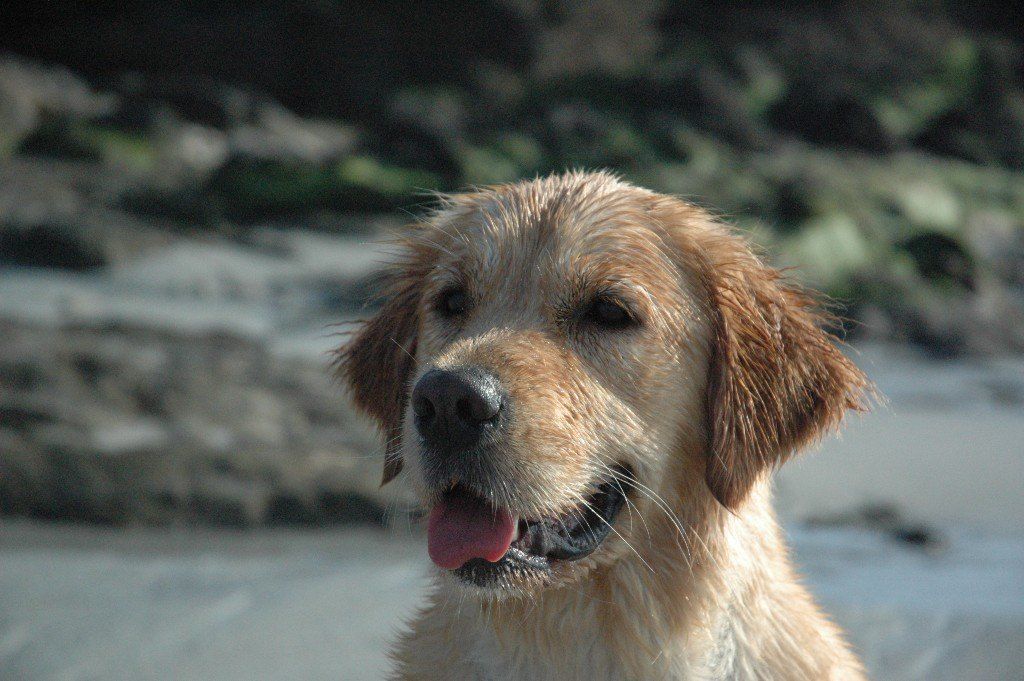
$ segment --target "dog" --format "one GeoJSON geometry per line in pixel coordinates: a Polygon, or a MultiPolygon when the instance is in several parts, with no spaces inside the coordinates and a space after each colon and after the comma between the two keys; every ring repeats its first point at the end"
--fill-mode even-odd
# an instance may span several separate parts
{"type": "Polygon", "coordinates": [[[643,189],[603,172],[571,172],[449,196],[401,239],[383,305],[338,351],[337,362],[357,405],[377,421],[386,441],[383,482],[407,476],[427,514],[427,550],[436,568],[431,596],[392,651],[395,679],[861,679],[865,673],[837,627],[827,619],[795,575],[770,501],[770,474],[800,448],[836,426],[848,410],[863,410],[871,391],[867,379],[837,348],[830,318],[810,294],[761,261],[743,239],[700,207],[643,189]]]}

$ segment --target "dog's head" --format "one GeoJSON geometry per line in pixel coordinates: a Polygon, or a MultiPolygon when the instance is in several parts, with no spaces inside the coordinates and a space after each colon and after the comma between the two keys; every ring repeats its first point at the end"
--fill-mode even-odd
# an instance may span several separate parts
{"type": "Polygon", "coordinates": [[[866,379],[835,347],[812,300],[759,261],[741,240],[696,207],[625,184],[608,175],[572,173],[452,197],[404,241],[405,257],[395,268],[388,302],[340,351],[340,365],[358,404],[379,422],[387,440],[384,483],[400,473],[411,476],[429,513],[429,549],[433,561],[460,582],[491,593],[515,593],[573,581],[635,553],[641,557],[658,541],[642,518],[659,513],[680,517],[687,504],[714,503],[739,512],[752,488],[801,445],[837,423],[847,408],[856,407],[866,379]]]}

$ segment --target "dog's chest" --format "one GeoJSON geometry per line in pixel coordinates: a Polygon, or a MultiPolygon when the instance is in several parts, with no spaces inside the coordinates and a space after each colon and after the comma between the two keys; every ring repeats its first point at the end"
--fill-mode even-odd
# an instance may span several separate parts
{"type": "MultiPolygon", "coordinates": [[[[537,646],[535,641],[528,643],[520,641],[500,641],[493,632],[484,631],[477,637],[472,650],[472,665],[479,670],[481,680],[494,681],[507,681],[511,679],[534,679],[538,681],[563,681],[567,679],[586,679],[590,681],[600,681],[626,678],[624,668],[590,637],[585,634],[575,638],[571,643],[563,640],[546,642],[545,647],[537,646]]],[[[571,631],[573,625],[567,621],[566,628],[571,631]]]]}
{"type": "Polygon", "coordinates": [[[678,680],[711,678],[696,672],[688,661],[682,649],[670,645],[653,657],[649,655],[621,656],[615,653],[597,633],[588,631],[588,627],[566,622],[566,637],[538,646],[535,640],[528,643],[499,640],[493,632],[480,631],[468,650],[470,666],[477,671],[479,681],[506,681],[524,679],[543,681],[563,681],[574,679],[585,681],[621,681],[625,679],[669,679],[678,680]]]}

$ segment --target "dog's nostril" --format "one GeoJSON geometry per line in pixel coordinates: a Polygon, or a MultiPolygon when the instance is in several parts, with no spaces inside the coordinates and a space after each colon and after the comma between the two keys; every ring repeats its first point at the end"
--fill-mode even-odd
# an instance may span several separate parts
{"type": "Polygon", "coordinates": [[[481,423],[492,420],[497,416],[501,406],[500,398],[495,394],[487,394],[483,392],[476,392],[456,401],[456,412],[461,420],[467,423],[481,423]]]}
{"type": "Polygon", "coordinates": [[[436,410],[432,402],[424,396],[415,396],[413,400],[413,410],[416,416],[424,420],[429,420],[433,418],[436,412],[436,410]]]}

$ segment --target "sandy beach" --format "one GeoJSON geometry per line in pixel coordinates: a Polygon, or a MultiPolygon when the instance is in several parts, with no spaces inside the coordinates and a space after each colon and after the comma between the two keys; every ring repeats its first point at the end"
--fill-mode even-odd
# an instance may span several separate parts
{"type": "MultiPolygon", "coordinates": [[[[47,526],[26,522],[5,522],[0,528],[0,679],[95,679],[339,679],[369,681],[386,677],[386,646],[427,587],[428,566],[420,537],[355,529],[328,533],[127,532],[47,526]]],[[[845,626],[875,679],[1009,679],[1024,665],[1024,541],[1019,537],[951,532],[940,555],[907,548],[866,529],[789,529],[797,560],[811,587],[839,623],[845,626]]]]}
{"type": "MultiPolygon", "coordinates": [[[[1019,363],[939,364],[905,356],[891,349],[865,349],[859,357],[890,401],[872,414],[854,418],[844,436],[831,439],[781,472],[777,499],[800,568],[815,595],[847,630],[875,679],[1013,679],[1024,666],[1024,504],[1019,493],[1024,476],[1024,419],[1019,405],[998,404],[991,392],[1005,394],[1023,381],[1019,363]],[[894,509],[888,525],[864,513],[865,506],[894,509]],[[924,535],[899,538],[909,528],[924,535]]],[[[0,679],[382,679],[387,671],[386,645],[427,588],[429,566],[418,530],[398,521],[390,531],[354,527],[332,531],[108,529],[8,520],[0,524],[0,679]]]]}

